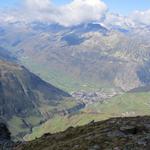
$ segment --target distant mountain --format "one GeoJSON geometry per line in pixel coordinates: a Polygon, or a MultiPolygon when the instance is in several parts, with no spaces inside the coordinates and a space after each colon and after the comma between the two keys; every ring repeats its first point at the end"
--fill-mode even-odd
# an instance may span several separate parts
{"type": "Polygon", "coordinates": [[[29,25],[33,30],[40,31],[45,31],[50,32],[48,31],[58,32],[62,31],[67,28],[58,24],[48,24],[40,22],[33,22],[29,25]]]}
{"type": "Polygon", "coordinates": [[[101,25],[97,23],[86,23],[70,27],[65,27],[61,25],[57,24],[48,24],[40,22],[32,22],[30,25],[30,27],[34,30],[40,31],[55,32],[65,31],[66,30],[80,33],[91,32],[96,32],[98,31],[103,33],[107,33],[108,29],[107,31],[107,28],[106,28],[101,25]]]}
{"type": "Polygon", "coordinates": [[[16,62],[17,60],[17,59],[11,52],[6,49],[2,47],[0,47],[0,60],[11,61],[16,62]]]}
{"type": "Polygon", "coordinates": [[[77,91],[82,89],[89,90],[93,90],[103,88],[119,88],[126,91],[148,84],[144,79],[148,79],[148,63],[150,59],[150,41],[149,36],[150,30],[146,29],[136,28],[132,30],[127,30],[121,27],[117,27],[110,30],[97,23],[90,23],[69,27],[64,27],[57,24],[49,24],[38,22],[34,22],[30,24],[24,24],[6,25],[2,28],[5,32],[4,36],[0,36],[0,45],[4,47],[9,47],[18,59],[28,68],[50,83],[54,84],[56,86],[69,92],[77,91]]]}
{"type": "Polygon", "coordinates": [[[86,23],[88,24],[83,24],[71,27],[70,26],[70,31],[71,31],[82,34],[88,32],[100,32],[104,34],[106,34],[109,30],[101,25],[96,23],[86,23]]]}
{"type": "Polygon", "coordinates": [[[96,117],[97,120],[100,120],[116,116],[126,116],[147,115],[150,113],[149,108],[149,95],[150,73],[149,69],[150,65],[150,29],[137,28],[131,31],[120,27],[117,27],[110,30],[97,23],[90,23],[69,27],[64,27],[57,24],[49,24],[38,22],[34,22],[30,24],[15,22],[17,23],[1,25],[0,30],[0,47],[0,68],[0,115],[2,119],[8,123],[9,128],[14,136],[21,138],[25,135],[34,138],[48,131],[56,132],[61,131],[70,125],[74,126],[84,124],[96,117]],[[72,94],[76,91],[81,97],[86,95],[80,95],[84,91],[91,93],[95,93],[95,91],[101,91],[105,90],[104,97],[106,98],[110,89],[116,90],[122,94],[113,97],[107,101],[102,101],[91,99],[86,103],[83,99],[82,103],[79,99],[74,100],[68,93],[72,94]],[[17,60],[18,64],[13,64],[17,60]],[[123,92],[129,91],[128,94],[123,92]]]}
{"type": "Polygon", "coordinates": [[[0,114],[1,118],[5,120],[8,124],[13,132],[13,134],[16,134],[16,129],[20,133],[25,133],[28,129],[30,130],[33,126],[37,125],[41,122],[46,120],[52,117],[54,112],[57,113],[57,109],[54,108],[59,105],[64,100],[71,97],[70,96],[69,94],[49,84],[41,79],[40,78],[29,71],[24,67],[13,63],[12,62],[0,61],[0,114]]]}

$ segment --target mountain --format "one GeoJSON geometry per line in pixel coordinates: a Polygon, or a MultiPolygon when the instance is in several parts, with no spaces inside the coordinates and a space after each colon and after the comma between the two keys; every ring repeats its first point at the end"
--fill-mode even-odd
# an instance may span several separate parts
{"type": "MultiPolygon", "coordinates": [[[[1,89],[2,97],[6,97],[2,102],[1,113],[6,121],[8,118],[8,124],[12,134],[25,139],[33,139],[40,136],[47,131],[52,132],[62,131],[71,125],[72,126],[82,125],[94,119],[98,121],[113,117],[126,116],[149,115],[149,95],[150,73],[149,69],[150,63],[150,41],[149,36],[150,30],[146,29],[145,30],[137,28],[133,30],[126,31],[122,28],[108,29],[100,24],[96,23],[88,23],[70,27],[66,27],[56,24],[50,24],[38,22],[29,23],[25,23],[15,22],[17,23],[1,25],[0,28],[3,34],[0,34],[0,44],[2,48],[2,53],[7,52],[4,50],[9,49],[8,52],[12,54],[22,66],[8,63],[2,67],[3,73],[6,69],[6,75],[2,78],[4,83],[1,89]],[[8,103],[3,103],[6,98],[8,103]],[[69,95],[76,96],[73,98],[69,95]],[[18,127],[20,131],[18,133],[18,127]]],[[[7,59],[7,54],[3,56],[7,59]]]]}
{"type": "Polygon", "coordinates": [[[48,133],[37,139],[36,140],[17,145],[16,150],[49,150],[98,150],[103,149],[101,150],[116,149],[129,149],[144,150],[148,150],[150,147],[150,125],[149,127],[150,121],[150,117],[145,117],[123,118],[114,118],[104,121],[99,122],[95,122],[93,121],[86,125],[80,127],[72,128],[74,127],[69,127],[66,131],[58,133],[52,134],[48,133]]]}
{"type": "Polygon", "coordinates": [[[1,77],[0,82],[1,106],[1,114],[3,115],[7,115],[4,117],[8,117],[13,114],[26,115],[29,111],[26,110],[30,108],[33,112],[36,107],[39,107],[41,101],[47,103],[51,102],[54,106],[56,102],[57,104],[56,100],[60,100],[64,97],[69,97],[69,94],[68,94],[64,92],[45,82],[35,75],[30,72],[25,68],[22,66],[6,62],[0,61],[0,75],[1,77]],[[5,105],[4,107],[2,106],[5,105]]]}
{"type": "Polygon", "coordinates": [[[29,69],[36,74],[40,75],[40,77],[58,87],[71,93],[72,92],[80,90],[97,90],[101,88],[119,88],[124,91],[128,91],[135,88],[146,85],[149,83],[143,80],[149,78],[149,72],[148,70],[150,57],[149,44],[150,42],[148,37],[150,31],[140,29],[130,30],[127,32],[120,28],[108,29],[97,23],[89,23],[71,27],[65,27],[55,24],[49,24],[38,22],[34,22],[30,24],[9,24],[1,27],[5,32],[4,36],[0,36],[0,45],[6,48],[8,47],[15,56],[29,69]]]}
{"type": "MultiPolygon", "coordinates": [[[[20,136],[24,135],[25,133],[30,131],[32,127],[41,123],[45,121],[50,118],[52,118],[54,114],[60,113],[65,109],[65,105],[66,102],[70,102],[70,106],[72,103],[72,106],[68,107],[68,109],[76,105],[72,102],[71,97],[69,94],[63,91],[44,81],[34,74],[32,73],[24,67],[17,64],[11,63],[13,62],[0,61],[0,114],[1,118],[7,122],[13,134],[20,136]],[[64,104],[61,108],[58,106],[62,104],[64,104]]],[[[66,108],[67,110],[67,105],[66,108]]]]}
{"type": "Polygon", "coordinates": [[[3,60],[12,62],[16,62],[17,60],[17,59],[11,52],[6,49],[2,47],[0,47],[0,60],[3,60]]]}

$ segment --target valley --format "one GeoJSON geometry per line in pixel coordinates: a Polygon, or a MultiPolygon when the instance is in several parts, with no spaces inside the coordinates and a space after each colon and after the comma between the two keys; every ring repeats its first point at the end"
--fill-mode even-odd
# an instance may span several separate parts
{"type": "Polygon", "coordinates": [[[24,136],[25,140],[32,140],[36,138],[41,137],[43,134],[48,132],[53,133],[64,130],[71,126],[75,127],[77,126],[84,125],[89,123],[93,120],[96,121],[105,120],[110,118],[119,117],[127,117],[142,116],[149,115],[150,113],[150,101],[149,96],[150,98],[150,92],[141,92],[137,93],[127,93],[116,96],[113,97],[105,101],[101,102],[102,101],[91,103],[77,113],[72,115],[67,115],[64,117],[57,115],[51,120],[50,120],[46,122],[42,125],[35,128],[33,130],[32,134],[31,134],[24,136]]]}
{"type": "Polygon", "coordinates": [[[144,0],[133,1],[129,0],[124,1],[112,0],[19,0],[0,0],[0,150],[150,150],[150,1],[144,0]]]}

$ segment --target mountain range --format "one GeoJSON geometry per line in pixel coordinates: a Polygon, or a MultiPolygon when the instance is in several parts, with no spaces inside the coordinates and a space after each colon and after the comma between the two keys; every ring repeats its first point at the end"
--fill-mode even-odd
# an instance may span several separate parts
{"type": "Polygon", "coordinates": [[[0,118],[7,123],[14,139],[31,140],[41,136],[45,133],[49,132],[53,133],[64,130],[70,126],[84,125],[93,120],[97,121],[115,117],[124,117],[150,114],[149,106],[150,74],[149,68],[150,64],[150,41],[148,37],[150,32],[149,28],[138,28],[133,30],[120,28],[108,29],[100,24],[96,23],[88,23],[70,27],[66,27],[56,24],[49,24],[38,22],[33,22],[29,24],[21,22],[0,24],[0,105],[0,118]]]}
{"type": "Polygon", "coordinates": [[[148,28],[144,30],[139,28],[132,30],[127,30],[119,28],[112,29],[108,29],[100,24],[93,23],[83,24],[71,27],[65,27],[55,24],[46,24],[38,22],[34,22],[30,24],[17,23],[0,26],[3,32],[0,37],[0,44],[1,46],[9,49],[22,63],[24,65],[33,72],[54,85],[69,92],[77,91],[80,89],[90,90],[102,88],[119,88],[124,91],[128,91],[135,88],[149,84],[149,70],[148,70],[150,55],[149,48],[150,48],[148,35],[150,31],[148,28]]]}

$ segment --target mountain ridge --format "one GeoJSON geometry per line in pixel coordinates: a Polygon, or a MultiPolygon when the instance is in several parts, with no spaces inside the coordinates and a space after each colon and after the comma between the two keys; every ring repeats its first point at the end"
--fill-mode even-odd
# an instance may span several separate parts
{"type": "Polygon", "coordinates": [[[0,37],[0,44],[4,47],[9,47],[14,55],[18,58],[20,62],[33,72],[40,75],[43,79],[66,91],[70,92],[86,88],[92,90],[92,89],[96,90],[102,87],[108,87],[120,88],[125,91],[129,91],[130,90],[147,84],[143,79],[144,77],[148,78],[149,74],[148,73],[147,63],[149,60],[149,38],[147,38],[150,31],[145,31],[138,29],[133,30],[129,30],[128,33],[120,31],[120,29],[112,29],[110,30],[97,23],[93,23],[83,24],[77,26],[69,27],[65,27],[58,25],[36,22],[32,24],[26,24],[23,26],[12,25],[10,28],[10,25],[4,26],[5,35],[0,37]],[[144,76],[140,73],[145,69],[144,76]],[[130,73],[130,78],[127,77],[130,73]],[[83,85],[87,85],[86,87],[83,85]]]}
{"type": "Polygon", "coordinates": [[[56,114],[60,111],[55,109],[56,106],[68,99],[68,104],[69,102],[69,98],[71,101],[71,96],[67,93],[42,80],[42,79],[32,73],[23,66],[18,65],[20,64],[11,63],[13,62],[0,61],[0,114],[1,118],[5,120],[8,124],[10,128],[15,132],[12,133],[17,135],[15,136],[20,136],[24,135],[27,131],[28,130],[30,131],[32,127],[33,126],[37,125],[44,121],[45,121],[53,116],[54,111],[54,109],[56,114]],[[18,129],[20,129],[18,133],[16,133],[18,127],[18,129]]]}

